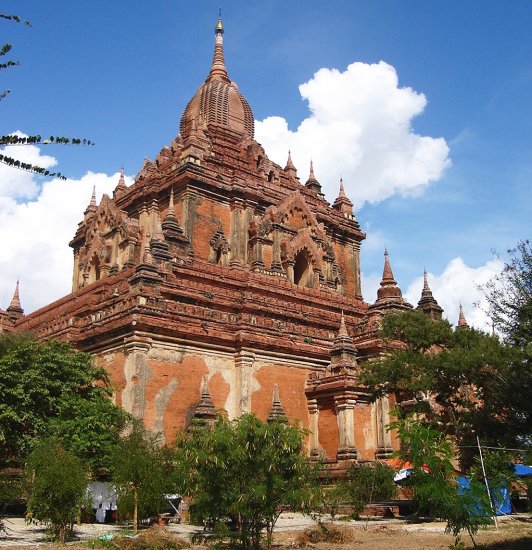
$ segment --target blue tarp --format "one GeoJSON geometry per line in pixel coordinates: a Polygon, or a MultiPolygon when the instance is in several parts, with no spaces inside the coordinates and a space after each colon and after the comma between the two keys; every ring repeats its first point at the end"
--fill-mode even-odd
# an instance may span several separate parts
{"type": "Polygon", "coordinates": [[[530,466],[522,464],[512,464],[515,476],[516,475],[522,477],[532,477],[532,466],[530,466]]]}
{"type": "MultiPolygon", "coordinates": [[[[506,515],[511,513],[511,505],[508,487],[505,486],[501,487],[491,487],[490,485],[489,490],[492,501],[496,509],[496,515],[506,515]]],[[[470,490],[470,483],[468,478],[464,477],[458,477],[457,480],[458,486],[457,490],[459,494],[467,494],[470,490]]],[[[479,502],[478,506],[473,504],[473,508],[470,513],[474,513],[479,514],[484,512],[479,502]]]]}

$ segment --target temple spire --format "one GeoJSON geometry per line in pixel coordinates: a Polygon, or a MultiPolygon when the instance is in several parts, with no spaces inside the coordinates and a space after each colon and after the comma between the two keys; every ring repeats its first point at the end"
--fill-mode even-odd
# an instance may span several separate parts
{"type": "Polygon", "coordinates": [[[19,290],[19,280],[17,280],[16,286],[13,297],[8,308],[6,310],[10,319],[14,321],[22,317],[24,313],[20,303],[19,290]]]}
{"type": "Polygon", "coordinates": [[[174,198],[173,187],[171,190],[169,201],[169,205],[168,210],[169,212],[173,212],[175,216],[174,202],[174,198]]]}
{"type": "Polygon", "coordinates": [[[338,197],[341,198],[347,198],[345,192],[343,182],[343,178],[340,178],[339,193],[338,197]]]}
{"type": "Polygon", "coordinates": [[[384,286],[384,284],[391,284],[395,285],[397,284],[394,278],[392,270],[389,259],[389,255],[386,247],[385,246],[384,259],[384,266],[382,279],[381,286],[384,286]]]}
{"type": "Polygon", "coordinates": [[[127,188],[125,181],[124,169],[124,165],[121,166],[121,167],[119,180],[117,185],[114,190],[113,195],[115,197],[118,195],[122,194],[127,188]]]}
{"type": "Polygon", "coordinates": [[[135,285],[141,282],[144,284],[153,285],[159,284],[161,281],[161,277],[158,272],[153,256],[150,245],[151,236],[147,233],[143,240],[143,245],[144,249],[142,255],[142,260],[136,267],[134,275],[129,279],[130,285],[135,285]]]}
{"type": "Polygon", "coordinates": [[[267,422],[270,423],[277,421],[286,422],[287,420],[286,414],[280,400],[279,388],[277,382],[274,387],[272,401],[272,405],[269,414],[267,418],[267,422]]]}
{"type": "Polygon", "coordinates": [[[96,197],[95,186],[93,186],[93,189],[91,197],[89,204],[86,209],[84,214],[87,216],[93,213],[97,210],[97,206],[96,197]]]}
{"type": "Polygon", "coordinates": [[[338,337],[347,337],[349,336],[346,328],[344,313],[342,309],[341,313],[340,328],[339,327],[338,337]]]}
{"type": "Polygon", "coordinates": [[[224,29],[220,13],[215,29],[215,45],[212,65],[208,76],[207,81],[216,80],[221,80],[230,83],[231,81],[229,77],[225,66],[223,44],[224,29]]]}
{"type": "Polygon", "coordinates": [[[428,283],[428,275],[426,269],[424,271],[424,279],[422,293],[416,309],[420,310],[428,317],[433,320],[442,320],[443,309],[439,305],[433,295],[428,283]]]}
{"type": "Polygon", "coordinates": [[[310,162],[310,167],[309,176],[305,186],[315,192],[318,196],[323,197],[321,190],[321,185],[315,176],[314,171],[313,163],[312,158],[310,162]]]}
{"type": "Polygon", "coordinates": [[[377,294],[377,299],[375,303],[370,306],[370,309],[377,309],[383,311],[393,311],[411,309],[412,305],[405,301],[402,296],[402,293],[394,278],[389,258],[389,254],[385,246],[384,257],[384,265],[382,279],[377,294]]]}
{"type": "Polygon", "coordinates": [[[124,169],[124,165],[122,165],[121,168],[120,172],[120,176],[119,181],[117,187],[120,188],[126,188],[125,179],[124,169]]]}
{"type": "Polygon", "coordinates": [[[90,202],[90,206],[97,206],[96,200],[95,185],[93,186],[93,190],[90,202]]]}
{"type": "Polygon", "coordinates": [[[205,424],[209,424],[215,421],[216,417],[216,410],[211,397],[208,386],[208,378],[206,374],[202,380],[200,394],[200,399],[194,410],[194,418],[205,424]]]}
{"type": "Polygon", "coordinates": [[[151,237],[151,235],[147,233],[144,239],[144,250],[142,258],[142,263],[143,263],[147,265],[153,265],[154,263],[150,245],[151,237]]]}
{"type": "Polygon", "coordinates": [[[296,170],[295,165],[294,166],[291,156],[291,152],[289,148],[288,153],[288,157],[287,162],[285,168],[285,170],[289,169],[296,170]]]}
{"type": "Polygon", "coordinates": [[[340,180],[339,193],[332,206],[335,209],[343,213],[344,214],[353,215],[353,204],[347,196],[345,192],[342,177],[340,180]]]}
{"type": "Polygon", "coordinates": [[[357,368],[357,350],[347,330],[343,309],[341,312],[340,325],[338,333],[334,341],[331,353],[331,363],[327,368],[328,374],[338,374],[352,372],[357,368]]]}
{"type": "Polygon", "coordinates": [[[291,156],[291,152],[289,149],[288,153],[288,157],[286,165],[284,169],[288,174],[294,176],[292,177],[297,178],[297,170],[294,164],[293,163],[291,156]]]}
{"type": "Polygon", "coordinates": [[[459,312],[459,317],[458,321],[457,328],[464,329],[469,329],[469,326],[466,320],[461,302],[460,301],[459,312]]]}
{"type": "Polygon", "coordinates": [[[150,247],[153,257],[159,260],[163,260],[170,261],[173,257],[170,251],[169,245],[166,241],[163,231],[159,215],[157,215],[154,226],[154,230],[153,235],[150,241],[150,247]]]}

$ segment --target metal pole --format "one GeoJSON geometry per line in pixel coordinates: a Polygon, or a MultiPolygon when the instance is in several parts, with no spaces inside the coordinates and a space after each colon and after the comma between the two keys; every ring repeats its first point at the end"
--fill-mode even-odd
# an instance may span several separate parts
{"type": "Polygon", "coordinates": [[[482,470],[484,478],[485,485],[491,507],[493,512],[494,521],[497,531],[498,529],[498,524],[497,517],[496,508],[491,496],[485,470],[483,458],[482,449],[480,445],[479,438],[477,434],[477,443],[479,451],[481,463],[482,470]]]}

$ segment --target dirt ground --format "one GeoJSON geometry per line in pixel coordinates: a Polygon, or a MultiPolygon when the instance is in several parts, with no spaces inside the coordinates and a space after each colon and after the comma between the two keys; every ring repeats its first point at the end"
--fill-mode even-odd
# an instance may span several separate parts
{"type": "MultiPolygon", "coordinates": [[[[280,516],[275,533],[275,545],[277,549],[294,548],[312,548],[316,550],[391,550],[446,550],[453,541],[453,537],[444,533],[445,523],[409,523],[401,519],[335,522],[344,542],[315,542],[307,530],[317,525],[312,519],[298,514],[287,513],[280,516]]],[[[492,550],[532,550],[532,515],[516,515],[500,519],[498,531],[493,527],[479,532],[475,538],[479,547],[492,550]]],[[[64,547],[47,543],[45,529],[38,525],[25,526],[23,518],[8,518],[5,523],[8,530],[8,534],[0,539],[0,548],[9,548],[13,550],[33,549],[37,547],[53,550],[64,547]]],[[[76,529],[78,542],[69,543],[69,550],[92,548],[90,541],[104,534],[117,533],[124,528],[120,526],[89,524],[84,524],[76,529]]],[[[190,541],[190,535],[200,531],[197,527],[185,524],[169,526],[171,532],[190,541]]],[[[467,548],[473,547],[471,540],[466,534],[461,537],[467,548]]],[[[202,546],[194,546],[199,550],[202,546]]]]}

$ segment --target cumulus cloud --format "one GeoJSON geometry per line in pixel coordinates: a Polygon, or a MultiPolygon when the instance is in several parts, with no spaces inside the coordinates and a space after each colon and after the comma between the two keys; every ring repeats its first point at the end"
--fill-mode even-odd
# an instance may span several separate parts
{"type": "Polygon", "coordinates": [[[362,295],[365,302],[372,303],[377,299],[377,292],[379,288],[382,277],[382,273],[375,273],[367,274],[363,272],[361,274],[361,279],[362,295]]]}
{"type": "Polygon", "coordinates": [[[255,123],[256,139],[261,143],[272,160],[284,166],[289,148],[302,182],[306,180],[310,159],[313,158],[316,175],[330,201],[337,197],[339,178],[343,178],[346,191],[357,208],[366,201],[376,203],[396,194],[405,195],[417,195],[429,184],[439,179],[450,164],[449,147],[444,139],[417,135],[412,128],[412,120],[422,113],[427,103],[425,96],[407,87],[399,87],[397,73],[393,67],[382,61],[375,64],[353,63],[343,72],[336,69],[321,68],[310,80],[299,87],[302,98],[307,101],[310,112],[295,131],[289,129],[287,121],[279,116],[272,116],[255,123]]]}
{"type": "MultiPolygon", "coordinates": [[[[483,295],[478,287],[483,285],[494,276],[502,271],[503,265],[502,260],[494,259],[479,267],[470,267],[459,257],[451,260],[440,275],[428,273],[428,282],[434,296],[444,311],[444,315],[453,325],[457,324],[459,313],[459,305],[462,304],[467,322],[471,326],[491,333],[491,326],[490,321],[486,313],[487,309],[487,304],[483,295]]],[[[404,294],[405,298],[415,306],[420,298],[423,285],[423,277],[418,277],[408,286],[408,290],[404,294]]]]}
{"type": "MultiPolygon", "coordinates": [[[[0,164],[0,200],[8,198],[14,200],[21,200],[33,198],[38,193],[38,187],[31,173],[11,168],[4,164],[0,164]]],[[[1,149],[2,153],[18,160],[45,168],[51,168],[57,164],[56,158],[41,154],[38,146],[28,145],[24,146],[7,146],[1,149]]],[[[16,131],[11,133],[20,137],[28,137],[20,131],[16,131]]]]}
{"type": "MultiPolygon", "coordinates": [[[[66,180],[37,178],[28,173],[0,165],[0,233],[3,242],[0,251],[0,306],[4,309],[9,305],[17,279],[20,278],[20,291],[22,305],[26,314],[69,293],[71,289],[73,260],[72,250],[67,244],[72,238],[88,204],[94,187],[99,201],[103,193],[111,194],[119,179],[119,173],[111,175],[89,172],[78,180],[70,179],[66,180]]],[[[16,157],[43,166],[53,166],[57,161],[52,157],[41,155],[37,147],[16,147],[16,157]]],[[[126,178],[127,185],[132,182],[126,178]]]]}

